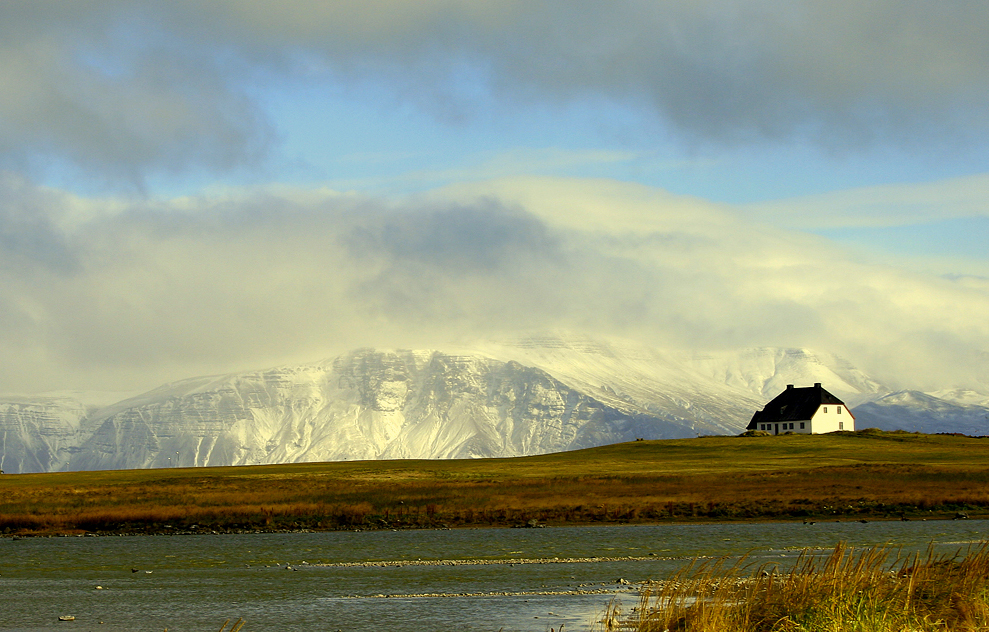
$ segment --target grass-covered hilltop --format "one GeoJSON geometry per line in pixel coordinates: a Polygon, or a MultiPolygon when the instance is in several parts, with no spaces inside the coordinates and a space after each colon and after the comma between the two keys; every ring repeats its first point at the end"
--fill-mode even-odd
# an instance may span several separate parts
{"type": "Polygon", "coordinates": [[[989,515],[989,439],[956,436],[866,432],[762,437],[706,437],[685,440],[639,441],[578,451],[513,459],[360,461],[233,467],[71,472],[0,476],[0,530],[3,534],[240,532],[249,531],[632,523],[704,520],[842,520],[980,517],[989,515]]]}

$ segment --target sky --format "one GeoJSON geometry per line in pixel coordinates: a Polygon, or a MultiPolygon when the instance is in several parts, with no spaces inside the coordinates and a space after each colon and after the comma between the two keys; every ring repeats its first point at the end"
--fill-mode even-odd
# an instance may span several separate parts
{"type": "Polygon", "coordinates": [[[550,329],[618,337],[664,348],[707,350],[768,346],[809,348],[839,354],[894,388],[989,388],[989,6],[980,0],[650,0],[366,0],[355,2],[292,0],[9,0],[0,5],[0,394],[69,390],[134,391],[182,378],[322,359],[358,346],[427,347],[550,329]]]}

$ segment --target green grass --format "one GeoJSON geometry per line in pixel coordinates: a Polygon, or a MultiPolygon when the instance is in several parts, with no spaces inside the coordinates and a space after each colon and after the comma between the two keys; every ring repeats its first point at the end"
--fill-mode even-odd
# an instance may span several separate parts
{"type": "Polygon", "coordinates": [[[729,520],[843,518],[952,517],[957,511],[979,516],[989,512],[989,440],[952,436],[865,432],[767,437],[714,437],[668,441],[639,441],[565,453],[512,459],[367,461],[232,467],[0,475],[0,531],[11,533],[81,532],[160,532],[197,526],[217,530],[311,529],[455,526],[509,526],[534,519],[551,524],[685,520],[729,520]]]}

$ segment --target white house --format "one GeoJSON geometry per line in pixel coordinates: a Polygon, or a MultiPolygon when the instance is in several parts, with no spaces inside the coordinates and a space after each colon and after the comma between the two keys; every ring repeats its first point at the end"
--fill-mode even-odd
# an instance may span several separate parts
{"type": "Polygon", "coordinates": [[[823,388],[821,383],[815,383],[813,387],[796,388],[792,385],[787,385],[786,390],[768,403],[763,410],[755,413],[746,430],[762,430],[775,435],[788,432],[799,434],[818,434],[844,430],[851,431],[855,430],[854,416],[843,402],[823,388]]]}

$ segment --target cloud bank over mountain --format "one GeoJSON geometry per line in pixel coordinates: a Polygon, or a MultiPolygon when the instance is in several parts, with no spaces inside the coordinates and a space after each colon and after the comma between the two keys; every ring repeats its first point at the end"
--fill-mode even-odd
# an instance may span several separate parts
{"type": "Polygon", "coordinates": [[[2,182],[0,249],[0,311],[6,324],[0,335],[0,353],[18,361],[2,363],[0,379],[11,390],[43,390],[71,382],[84,388],[144,388],[189,375],[317,358],[360,346],[420,346],[555,327],[625,336],[663,347],[701,349],[779,345],[816,347],[839,353],[888,382],[933,389],[982,381],[989,342],[989,293],[986,288],[860,261],[822,238],[751,223],[741,210],[642,186],[611,181],[524,178],[465,185],[395,198],[284,188],[230,190],[210,196],[156,200],[78,197],[9,178],[2,182]]]}

